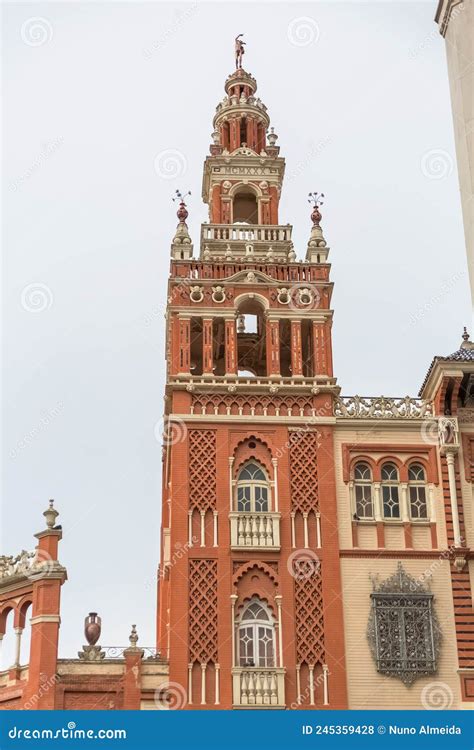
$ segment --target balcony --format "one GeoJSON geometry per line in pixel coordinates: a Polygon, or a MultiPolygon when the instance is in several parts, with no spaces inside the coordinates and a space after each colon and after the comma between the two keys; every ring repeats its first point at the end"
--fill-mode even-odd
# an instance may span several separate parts
{"type": "Polygon", "coordinates": [[[274,551],[280,549],[280,513],[274,512],[252,513],[232,512],[229,514],[231,534],[231,548],[237,550],[245,549],[248,550],[260,550],[265,549],[274,551]]]}
{"type": "Polygon", "coordinates": [[[211,241],[223,242],[262,243],[277,242],[281,241],[286,242],[291,242],[292,225],[256,225],[252,226],[248,225],[230,224],[203,224],[201,230],[201,241],[204,243],[211,241]]]}
{"type": "Polygon", "coordinates": [[[232,671],[233,687],[233,708],[262,708],[266,709],[275,708],[285,709],[285,669],[269,667],[234,667],[232,671]]]}

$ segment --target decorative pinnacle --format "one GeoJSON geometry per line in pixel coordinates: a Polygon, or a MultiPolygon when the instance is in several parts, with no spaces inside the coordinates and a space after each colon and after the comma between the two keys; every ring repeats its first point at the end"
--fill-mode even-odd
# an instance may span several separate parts
{"type": "Polygon", "coordinates": [[[173,202],[179,200],[180,204],[177,212],[177,216],[180,223],[185,223],[188,216],[188,212],[186,208],[186,204],[184,199],[189,195],[191,195],[191,190],[184,194],[182,194],[180,190],[176,190],[175,195],[172,199],[173,202]]]}
{"type": "Polygon", "coordinates": [[[129,639],[131,646],[131,648],[136,648],[136,645],[138,641],[138,635],[136,629],[136,625],[132,623],[132,629],[130,634],[129,639]]]}
{"type": "Polygon", "coordinates": [[[49,502],[49,506],[43,514],[46,520],[46,525],[48,529],[53,529],[56,519],[59,514],[57,510],[54,509],[54,500],[50,498],[49,502]]]}
{"type": "Polygon", "coordinates": [[[462,337],[465,342],[469,341],[470,337],[469,333],[467,332],[467,328],[468,327],[464,326],[463,333],[462,337]]]}
{"type": "Polygon", "coordinates": [[[322,215],[319,209],[325,202],[321,199],[325,197],[323,193],[313,192],[308,194],[308,202],[313,206],[313,210],[311,214],[311,218],[314,225],[319,225],[320,220],[321,222],[322,215]]]}

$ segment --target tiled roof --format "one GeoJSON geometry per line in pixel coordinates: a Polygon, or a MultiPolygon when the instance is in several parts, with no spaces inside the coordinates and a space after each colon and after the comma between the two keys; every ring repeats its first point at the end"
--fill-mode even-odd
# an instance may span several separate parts
{"type": "Polygon", "coordinates": [[[421,395],[425,386],[434,367],[437,362],[458,361],[474,361],[474,347],[469,340],[466,344],[462,344],[458,350],[447,356],[436,356],[434,357],[422,384],[419,393],[421,395]]]}

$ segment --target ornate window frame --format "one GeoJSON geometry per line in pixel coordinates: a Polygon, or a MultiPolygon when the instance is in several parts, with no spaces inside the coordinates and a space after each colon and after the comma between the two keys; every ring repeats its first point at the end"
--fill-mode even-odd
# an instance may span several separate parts
{"type": "Polygon", "coordinates": [[[392,461],[388,460],[381,465],[381,493],[382,513],[384,521],[400,521],[402,517],[401,499],[400,476],[399,470],[396,464],[392,461]],[[386,513],[388,508],[391,513],[386,513]],[[397,509],[396,515],[393,511],[397,509]]]}
{"type": "Polygon", "coordinates": [[[247,513],[269,513],[272,509],[271,486],[267,473],[263,465],[254,459],[248,459],[239,469],[235,485],[235,493],[234,506],[236,512],[247,513]],[[255,471],[253,477],[241,477],[245,472],[249,473],[249,467],[255,467],[263,477],[255,477],[255,471]],[[241,503],[240,495],[243,489],[250,506],[246,509],[240,507],[241,503]],[[263,498],[266,494],[266,508],[258,508],[258,502],[262,503],[263,498]]]}
{"type": "Polygon", "coordinates": [[[399,562],[396,572],[380,584],[373,579],[374,590],[371,595],[371,607],[367,631],[367,636],[377,672],[400,679],[407,687],[423,676],[435,674],[437,671],[442,634],[433,604],[434,597],[427,587],[408,574],[399,562]]]}
{"type": "Polygon", "coordinates": [[[374,520],[375,516],[373,478],[372,470],[368,462],[361,460],[354,465],[354,476],[353,499],[354,511],[356,520],[374,520]],[[370,513],[366,512],[369,507],[370,513]],[[360,513],[361,509],[365,512],[360,513]]]}
{"type": "Polygon", "coordinates": [[[411,522],[425,522],[429,520],[429,502],[428,491],[426,481],[426,473],[424,467],[421,463],[415,461],[408,466],[408,509],[411,522]],[[424,507],[424,514],[420,513],[424,507]]]}
{"type": "Polygon", "coordinates": [[[237,630],[238,654],[239,666],[243,667],[276,668],[276,635],[275,620],[268,606],[259,597],[254,597],[245,606],[240,617],[237,630]],[[247,644],[251,642],[251,660],[243,655],[242,644],[242,638],[247,638],[247,644]],[[264,641],[262,654],[262,640],[264,641]],[[271,644],[270,651],[267,647],[271,644]]]}

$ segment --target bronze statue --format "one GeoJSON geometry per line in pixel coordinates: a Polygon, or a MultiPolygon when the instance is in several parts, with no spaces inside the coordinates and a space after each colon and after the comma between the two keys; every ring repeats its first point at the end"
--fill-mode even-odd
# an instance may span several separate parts
{"type": "Polygon", "coordinates": [[[244,45],[247,44],[240,39],[244,34],[239,34],[235,39],[235,57],[236,69],[242,68],[242,59],[245,52],[244,45]]]}

